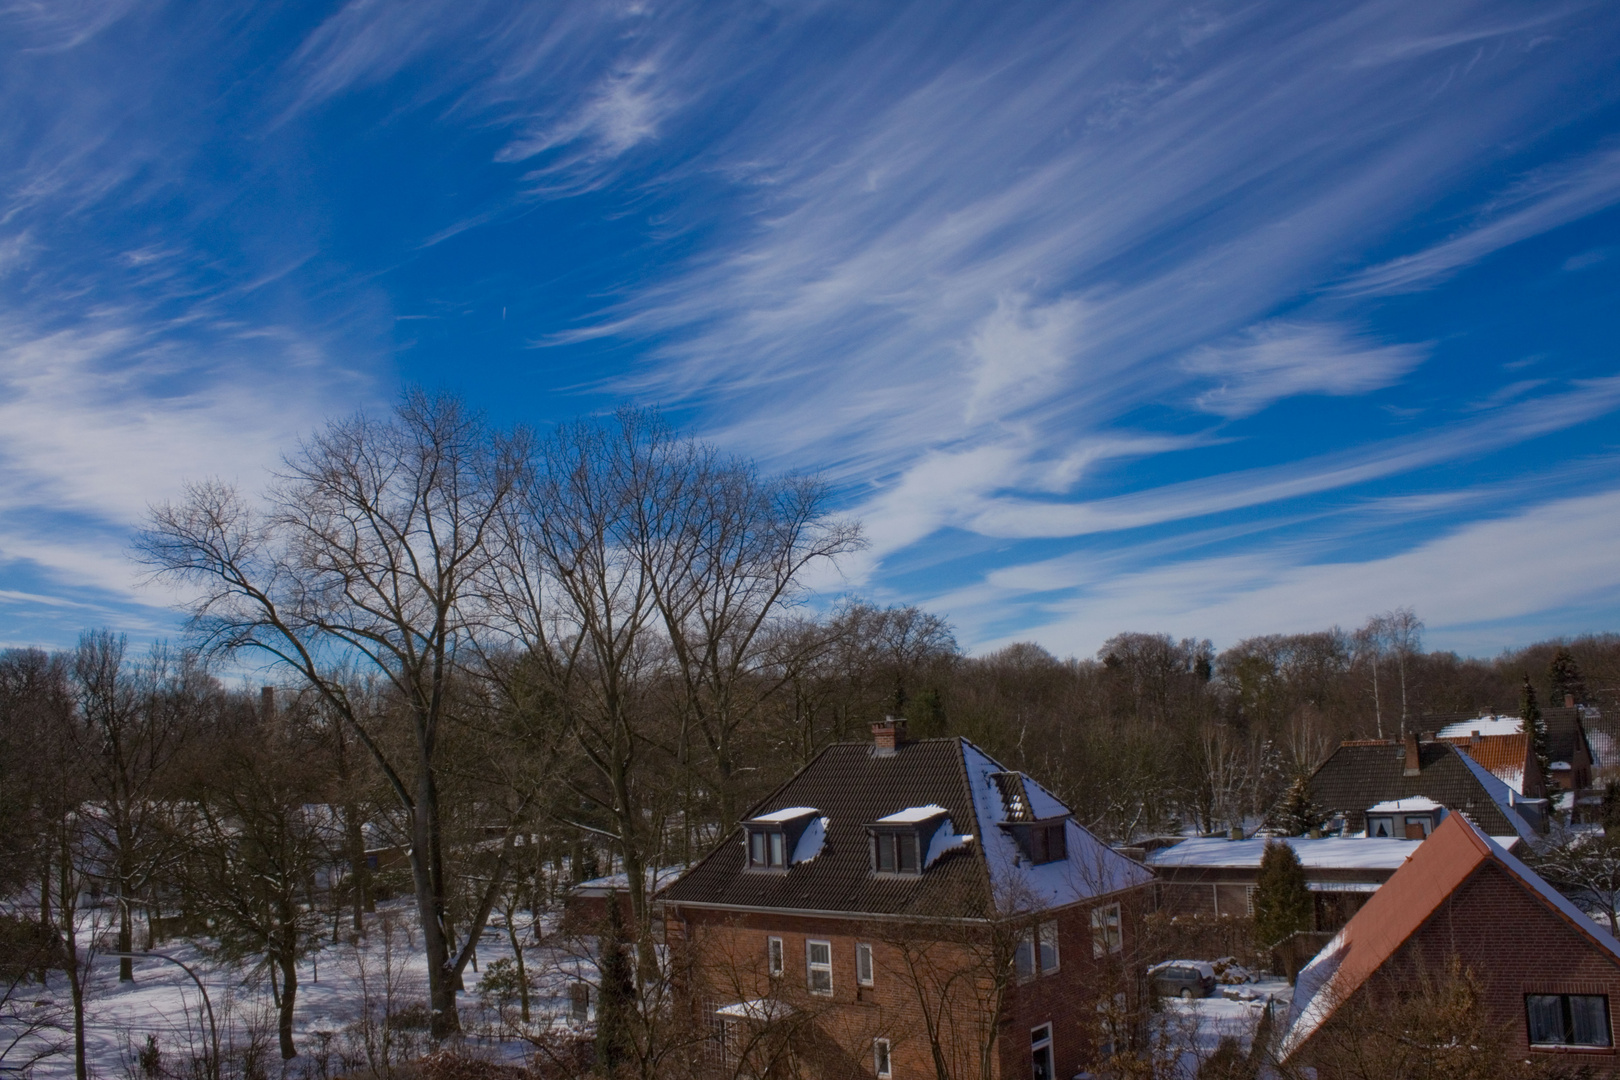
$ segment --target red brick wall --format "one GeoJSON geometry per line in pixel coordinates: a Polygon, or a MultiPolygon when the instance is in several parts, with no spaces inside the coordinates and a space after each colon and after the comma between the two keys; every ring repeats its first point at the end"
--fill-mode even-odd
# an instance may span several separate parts
{"type": "Polygon", "coordinates": [[[1509,1050],[1532,1059],[1547,1058],[1591,1067],[1600,1075],[1613,1075],[1620,1066],[1615,1050],[1534,1052],[1529,1047],[1524,997],[1529,993],[1598,993],[1610,997],[1611,1027],[1620,1027],[1620,964],[1526,890],[1516,879],[1492,862],[1475,871],[1359,992],[1358,996],[1383,993],[1416,985],[1422,973],[1443,978],[1454,957],[1479,980],[1492,1026],[1506,1035],[1509,1050]]]}
{"type": "MultiPolygon", "coordinates": [[[[752,997],[775,996],[809,1012],[837,1052],[823,1062],[822,1075],[873,1076],[872,1041],[879,1036],[891,1039],[894,1080],[933,1078],[935,1069],[917,986],[935,976],[973,970],[991,953],[987,947],[973,948],[962,930],[950,930],[926,945],[920,929],[884,921],[720,912],[671,905],[665,914],[670,942],[685,941],[694,956],[692,996],[700,1011],[752,997]],[[832,946],[833,996],[813,997],[807,993],[806,941],[827,940],[832,946]],[[856,981],[856,943],[874,946],[874,986],[861,988],[856,981]],[[785,972],[776,980],[766,975],[767,938],[783,938],[785,972]]],[[[956,1015],[947,1018],[946,1052],[957,1075],[976,1075],[975,1055],[985,1037],[993,1038],[992,1069],[1007,1079],[1029,1077],[1029,1032],[1036,1024],[1053,1023],[1056,1077],[1066,1080],[1091,1061],[1098,989],[1104,982],[1092,953],[1090,906],[1078,906],[1052,914],[1059,925],[1059,970],[1008,989],[999,1033],[986,1032],[984,1013],[971,1004],[992,1000],[994,990],[987,976],[956,981],[956,1015]]],[[[1124,899],[1125,949],[1113,962],[1134,953],[1134,916],[1147,895],[1143,889],[1108,900],[1124,899]]],[[[932,989],[924,996],[937,1014],[939,994],[932,989]]]]}

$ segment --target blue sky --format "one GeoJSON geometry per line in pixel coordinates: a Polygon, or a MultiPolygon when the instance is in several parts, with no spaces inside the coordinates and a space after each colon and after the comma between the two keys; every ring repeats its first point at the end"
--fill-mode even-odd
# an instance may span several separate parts
{"type": "Polygon", "coordinates": [[[822,470],[873,542],[822,589],[939,610],[974,650],[1024,638],[1081,656],[1121,629],[1215,638],[1358,624],[1370,613],[1410,603],[1428,623],[1430,644],[1482,655],[1548,635],[1620,628],[1620,361],[1615,352],[1620,238],[1620,9],[1607,4],[1309,4],[724,2],[189,5],[61,0],[0,3],[0,642],[65,644],[86,624],[172,634],[171,597],[141,583],[126,544],[146,505],[205,475],[260,487],[282,451],[327,416],[388,405],[408,382],[458,390],[500,422],[546,423],[630,401],[660,404],[692,431],[779,469],[822,470]]]}

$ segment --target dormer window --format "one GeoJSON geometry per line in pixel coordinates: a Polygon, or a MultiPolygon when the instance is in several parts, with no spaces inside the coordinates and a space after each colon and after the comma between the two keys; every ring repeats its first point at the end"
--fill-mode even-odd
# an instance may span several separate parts
{"type": "Polygon", "coordinates": [[[875,870],[880,873],[918,874],[919,870],[918,838],[914,829],[874,830],[873,837],[875,848],[875,870]]]}
{"type": "Polygon", "coordinates": [[[1443,818],[1446,812],[1440,804],[1422,796],[1382,802],[1366,810],[1367,838],[1421,840],[1428,836],[1443,818]]]}
{"type": "Polygon", "coordinates": [[[935,858],[964,841],[956,835],[947,812],[943,807],[931,805],[908,808],[886,816],[867,826],[871,844],[871,867],[875,874],[919,875],[935,858]]]}
{"type": "Polygon", "coordinates": [[[1012,834],[1025,858],[1037,865],[1067,860],[1066,825],[1068,820],[1067,816],[1025,823],[1019,822],[1003,823],[1002,827],[1012,834]]]}
{"type": "Polygon", "coordinates": [[[817,809],[809,807],[793,807],[752,818],[744,822],[748,870],[784,871],[792,864],[814,858],[820,849],[825,830],[825,819],[819,818],[817,809]]]}

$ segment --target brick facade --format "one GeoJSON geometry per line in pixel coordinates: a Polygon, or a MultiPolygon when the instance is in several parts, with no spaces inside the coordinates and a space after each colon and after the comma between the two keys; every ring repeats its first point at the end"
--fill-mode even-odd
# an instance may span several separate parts
{"type": "Polygon", "coordinates": [[[1609,996],[1611,1031],[1620,1019],[1620,963],[1567,922],[1493,861],[1484,863],[1465,879],[1411,937],[1407,939],[1371,979],[1353,993],[1348,1004],[1368,995],[1380,996],[1407,992],[1425,975],[1435,977],[1449,971],[1453,956],[1478,979],[1492,1028],[1504,1034],[1509,1052],[1530,1059],[1553,1059],[1569,1065],[1587,1065],[1598,1076],[1615,1076],[1620,1068],[1615,1049],[1533,1050],[1529,1044],[1525,998],[1526,994],[1603,994],[1609,996]]]}
{"type": "Polygon", "coordinates": [[[1044,914],[1037,922],[1058,924],[1058,970],[1007,984],[998,1029],[990,1030],[988,1005],[996,996],[991,957],[1005,951],[971,924],[929,925],[886,919],[724,911],[672,904],[666,907],[666,933],[673,948],[685,947],[691,956],[690,985],[682,989],[696,1023],[712,1023],[715,1008],[745,1000],[770,998],[791,1005],[814,1031],[815,1048],[802,1055],[811,1072],[828,1080],[874,1076],[873,1039],[889,1039],[893,1080],[936,1076],[924,1002],[942,1032],[940,1045],[954,1075],[978,1075],[977,1055],[988,1045],[995,1077],[1011,1079],[1031,1076],[1030,1031],[1050,1023],[1055,1078],[1068,1078],[1095,1062],[1100,1015],[1098,1009],[1123,984],[1134,1007],[1139,989],[1120,979],[1121,961],[1136,951],[1136,922],[1149,893],[1140,888],[1044,914]],[[1117,903],[1122,907],[1120,952],[1099,960],[1094,955],[1091,910],[1117,903]],[[822,940],[831,945],[832,995],[812,995],[808,988],[807,943],[822,940]],[[872,986],[860,986],[856,976],[856,945],[871,945],[874,964],[872,986]],[[778,977],[768,974],[768,938],[782,938],[783,971],[778,977]]]}

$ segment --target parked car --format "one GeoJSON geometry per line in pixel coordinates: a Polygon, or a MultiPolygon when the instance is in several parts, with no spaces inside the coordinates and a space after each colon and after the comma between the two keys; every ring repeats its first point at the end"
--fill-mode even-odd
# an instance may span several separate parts
{"type": "Polygon", "coordinates": [[[1185,960],[1174,960],[1155,965],[1147,971],[1154,992],[1161,996],[1177,996],[1187,1000],[1206,997],[1213,993],[1217,985],[1217,978],[1212,965],[1206,962],[1185,960]]]}

